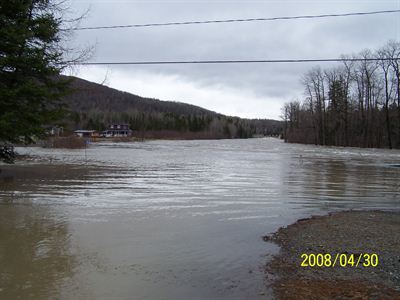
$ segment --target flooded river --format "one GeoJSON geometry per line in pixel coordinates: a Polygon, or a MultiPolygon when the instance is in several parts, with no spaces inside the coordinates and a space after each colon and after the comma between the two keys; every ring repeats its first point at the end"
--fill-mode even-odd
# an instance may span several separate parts
{"type": "Polygon", "coordinates": [[[0,299],[266,299],[270,298],[270,291],[265,285],[264,263],[279,250],[277,246],[263,241],[262,236],[303,217],[346,209],[400,209],[400,156],[400,151],[308,146],[284,143],[277,139],[263,139],[200,141],[155,141],[139,143],[101,143],[92,145],[86,150],[70,150],[31,148],[18,149],[20,153],[27,154],[34,158],[13,166],[0,165],[0,299]]]}

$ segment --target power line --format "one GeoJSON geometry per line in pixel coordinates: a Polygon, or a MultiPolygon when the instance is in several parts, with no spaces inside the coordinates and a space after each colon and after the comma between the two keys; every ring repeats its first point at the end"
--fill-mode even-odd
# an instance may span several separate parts
{"type": "Polygon", "coordinates": [[[106,29],[129,28],[145,27],[166,26],[189,25],[207,24],[216,23],[225,23],[242,22],[265,21],[287,20],[302,19],[324,18],[333,17],[361,16],[392,13],[396,13],[400,12],[400,10],[383,10],[381,11],[361,12],[334,14],[311,15],[293,16],[274,17],[266,18],[256,18],[234,19],[216,20],[194,21],[178,22],[156,23],[141,24],[121,25],[104,26],[82,27],[73,28],[72,30],[89,30],[106,29]]]}
{"type": "Polygon", "coordinates": [[[178,64],[228,64],[251,63],[300,63],[323,62],[345,62],[368,61],[386,61],[396,59],[394,60],[399,60],[399,58],[328,58],[326,59],[281,59],[259,60],[205,60],[183,61],[143,61],[121,62],[90,62],[74,63],[77,65],[155,65],[178,64]]]}

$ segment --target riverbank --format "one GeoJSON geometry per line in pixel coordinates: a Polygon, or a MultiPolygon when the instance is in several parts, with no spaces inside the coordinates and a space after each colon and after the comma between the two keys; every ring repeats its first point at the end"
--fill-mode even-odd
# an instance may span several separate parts
{"type": "MultiPolygon", "coordinates": [[[[119,143],[139,142],[159,140],[210,140],[233,139],[239,139],[262,138],[269,137],[280,138],[277,136],[268,136],[258,135],[250,137],[239,138],[219,136],[211,135],[206,132],[191,133],[189,132],[176,132],[172,131],[170,132],[148,132],[139,136],[113,137],[78,137],[74,135],[55,137],[50,137],[43,140],[39,140],[36,144],[28,145],[31,147],[39,146],[45,148],[81,149],[86,148],[91,144],[100,142],[119,143]]],[[[13,145],[16,147],[25,145],[13,145]]]]}
{"type": "Polygon", "coordinates": [[[364,149],[347,149],[286,144],[279,139],[267,139],[191,141],[153,141],[142,143],[91,144],[86,150],[55,149],[36,147],[16,148],[20,154],[32,156],[32,161],[19,161],[14,165],[4,165],[0,178],[0,225],[2,240],[0,244],[0,278],[0,298],[77,299],[194,299],[268,299],[272,292],[265,284],[265,254],[269,257],[279,251],[279,246],[261,241],[261,236],[289,224],[312,211],[348,209],[355,207],[366,210],[378,208],[395,211],[399,206],[399,188],[400,169],[388,166],[399,162],[399,155],[396,151],[364,149]]]}
{"type": "Polygon", "coordinates": [[[291,225],[281,228],[271,236],[266,236],[263,240],[275,242],[281,247],[280,253],[267,264],[266,268],[276,299],[400,299],[400,212],[366,211],[347,211],[321,216],[316,216],[306,219],[302,219],[291,225]],[[379,260],[375,261],[376,255],[371,265],[367,267],[369,257],[363,254],[376,254],[379,260]],[[316,255],[321,253],[319,262],[308,255],[312,253],[316,255]],[[332,260],[327,259],[326,254],[331,254],[332,260]],[[338,259],[335,264],[336,254],[339,254],[338,259]],[[301,266],[302,263],[309,266],[301,266]]]}

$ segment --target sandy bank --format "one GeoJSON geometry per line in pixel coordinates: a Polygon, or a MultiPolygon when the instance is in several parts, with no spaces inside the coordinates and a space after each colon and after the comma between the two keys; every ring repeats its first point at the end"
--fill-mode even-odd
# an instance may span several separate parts
{"type": "Polygon", "coordinates": [[[274,242],[281,246],[280,253],[267,264],[266,270],[277,299],[400,299],[400,212],[364,211],[349,211],[299,220],[295,223],[285,228],[280,228],[274,235],[264,237],[265,240],[274,242]],[[368,265],[368,258],[365,254],[376,254],[379,259],[376,266],[368,265]],[[315,259],[316,255],[321,253],[319,261],[320,267],[315,259]],[[315,255],[311,260],[310,256],[311,253],[315,255]],[[330,253],[331,259],[326,255],[330,253]],[[338,257],[335,263],[336,253],[338,257]],[[302,263],[309,266],[301,266],[302,263]]]}

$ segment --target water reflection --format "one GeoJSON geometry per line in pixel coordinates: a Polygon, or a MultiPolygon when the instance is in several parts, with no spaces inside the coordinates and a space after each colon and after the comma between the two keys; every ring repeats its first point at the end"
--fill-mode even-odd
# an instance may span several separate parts
{"type": "Polygon", "coordinates": [[[302,153],[299,162],[292,155],[291,160],[292,164],[290,172],[286,172],[284,180],[285,186],[285,193],[290,196],[290,201],[304,206],[321,208],[325,210],[340,209],[358,209],[373,208],[384,209],[388,208],[395,209],[400,208],[400,200],[399,196],[400,186],[400,172],[394,168],[389,168],[391,162],[398,160],[400,156],[398,151],[389,152],[384,150],[373,152],[369,149],[343,149],[329,148],[310,151],[306,146],[296,145],[292,147],[302,153]]]}
{"type": "Polygon", "coordinates": [[[58,299],[61,287],[73,276],[76,259],[70,250],[70,236],[67,223],[58,217],[54,216],[50,208],[42,207],[37,207],[30,205],[15,205],[2,203],[0,207],[0,298],[5,299],[58,299]]]}
{"type": "Polygon", "coordinates": [[[260,269],[265,263],[265,254],[272,254],[276,249],[262,241],[262,236],[305,216],[340,209],[363,209],[367,208],[400,209],[400,168],[393,167],[400,159],[400,151],[322,147],[287,144],[275,139],[253,139],[248,140],[194,141],[156,141],[141,143],[111,144],[95,144],[85,152],[34,148],[21,150],[35,155],[39,159],[51,159],[53,163],[37,162],[33,164],[1,167],[0,182],[1,293],[12,298],[33,293],[40,298],[60,298],[175,299],[188,299],[194,296],[223,299],[265,299],[264,273],[260,269]]]}
{"type": "MultiPolygon", "coordinates": [[[[74,205],[74,201],[65,201],[70,197],[76,200],[79,195],[88,195],[86,186],[92,176],[101,175],[104,170],[98,167],[94,168],[80,165],[34,163],[10,165],[0,165],[0,299],[53,299],[70,298],[74,293],[74,288],[80,288],[82,294],[82,286],[79,287],[75,278],[78,266],[82,263],[88,263],[87,259],[83,262],[73,244],[73,239],[70,226],[70,220],[66,214],[65,205],[74,205]]],[[[93,263],[93,255],[85,258],[91,257],[89,263],[93,263]]]]}
{"type": "Polygon", "coordinates": [[[36,164],[20,162],[16,165],[0,165],[0,203],[27,203],[59,205],[70,204],[65,202],[66,197],[78,197],[87,193],[91,189],[95,179],[105,173],[110,174],[110,168],[97,166],[95,167],[77,163],[73,164],[55,163],[50,165],[47,161],[36,164]]]}

